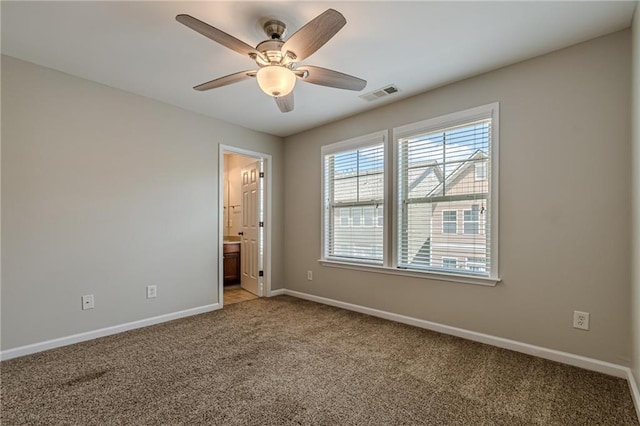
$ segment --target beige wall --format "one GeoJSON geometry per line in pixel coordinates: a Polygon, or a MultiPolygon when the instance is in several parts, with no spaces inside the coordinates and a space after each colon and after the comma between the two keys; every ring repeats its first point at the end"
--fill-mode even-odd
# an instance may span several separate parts
{"type": "Polygon", "coordinates": [[[631,291],[632,311],[632,369],[637,383],[640,383],[640,2],[637,3],[633,20],[632,33],[632,109],[631,113],[632,121],[633,178],[631,195],[632,201],[632,221],[633,227],[632,239],[633,247],[631,252],[632,272],[632,287],[631,291]]]}
{"type": "MultiPolygon", "coordinates": [[[[283,143],[280,138],[258,133],[158,102],[15,59],[2,56],[2,350],[218,302],[218,143],[272,154],[274,165],[274,205],[282,206],[283,143]],[[84,294],[95,294],[95,309],[82,312],[79,298],[84,294]],[[145,298],[145,286],[156,283],[159,297],[150,301],[145,298]]],[[[273,288],[280,288],[282,280],[282,218],[274,207],[273,288]]]]}
{"type": "Polygon", "coordinates": [[[228,191],[228,205],[225,211],[227,218],[224,235],[238,237],[238,232],[242,232],[242,196],[241,173],[243,167],[256,161],[257,159],[241,155],[233,154],[225,154],[225,165],[227,177],[228,191]]]}
{"type": "Polygon", "coordinates": [[[631,162],[630,157],[630,31],[626,30],[460,82],[285,139],[285,189],[286,195],[285,228],[286,288],[594,358],[625,365],[630,363],[629,248],[631,162]],[[494,102],[500,102],[500,273],[503,282],[494,287],[394,276],[320,266],[321,146],[354,137],[494,102]],[[591,330],[587,332],[571,328],[574,309],[591,312],[591,330]],[[314,270],[313,281],[306,281],[306,270],[314,270]]]}

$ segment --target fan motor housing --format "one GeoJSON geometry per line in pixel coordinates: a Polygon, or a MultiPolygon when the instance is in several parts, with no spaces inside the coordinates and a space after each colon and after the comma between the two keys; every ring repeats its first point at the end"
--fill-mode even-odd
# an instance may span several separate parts
{"type": "Polygon", "coordinates": [[[270,62],[274,63],[274,62],[278,63],[281,61],[282,57],[281,47],[283,46],[284,42],[280,40],[275,39],[273,40],[266,40],[260,43],[256,46],[256,50],[262,53],[270,62]]]}

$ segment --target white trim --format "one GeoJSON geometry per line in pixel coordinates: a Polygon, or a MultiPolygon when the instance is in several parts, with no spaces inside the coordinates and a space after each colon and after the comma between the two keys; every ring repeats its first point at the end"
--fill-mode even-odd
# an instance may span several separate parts
{"type": "Polygon", "coordinates": [[[345,140],[322,146],[321,149],[322,156],[337,154],[343,152],[370,146],[385,142],[388,135],[388,129],[379,131],[345,140]]]}
{"type": "MultiPolygon", "coordinates": [[[[384,189],[382,204],[385,209],[387,205],[387,199],[389,195],[386,182],[388,181],[387,159],[388,151],[387,142],[389,135],[389,130],[379,130],[379,131],[360,136],[320,147],[320,191],[322,203],[320,218],[320,247],[323,258],[327,257],[327,201],[325,184],[327,179],[326,173],[326,157],[330,155],[335,155],[344,152],[356,150],[382,144],[384,158],[383,165],[383,191],[384,189]]],[[[385,257],[384,251],[387,243],[388,233],[387,229],[383,228],[382,244],[383,250],[383,260],[385,257]]],[[[354,225],[352,210],[349,214],[350,226],[362,228],[362,225],[354,225]]],[[[353,207],[365,206],[370,205],[366,203],[362,204],[357,203],[353,207]]],[[[378,204],[372,201],[370,204],[378,204]]]]}
{"type": "MultiPolygon", "coordinates": [[[[322,202],[321,209],[320,232],[321,240],[321,257],[325,258],[326,254],[327,237],[326,226],[327,203],[325,183],[326,179],[325,173],[326,167],[325,161],[327,155],[334,155],[343,152],[379,144],[383,144],[384,159],[383,182],[384,197],[388,196],[386,188],[387,186],[387,175],[386,171],[387,165],[387,155],[388,149],[387,145],[388,135],[388,130],[382,130],[376,132],[323,146],[321,148],[320,162],[321,184],[321,198],[322,202]]],[[[386,235],[389,231],[385,227],[383,230],[383,260],[385,257],[384,248],[386,235]]],[[[383,201],[383,208],[386,208],[387,203],[386,198],[383,201]]],[[[352,216],[350,211],[349,223],[353,224],[352,216]]]]}
{"type": "MultiPolygon", "coordinates": [[[[394,181],[393,174],[388,172],[394,170],[393,160],[394,161],[393,145],[391,137],[390,128],[384,131],[383,141],[384,143],[384,150],[383,197],[384,197],[382,206],[383,210],[383,265],[386,267],[393,265],[393,246],[392,241],[393,237],[393,206],[394,202],[393,193],[393,187],[394,181]]],[[[376,222],[377,225],[377,217],[376,222]]]]}
{"type": "MultiPolygon", "coordinates": [[[[426,134],[446,128],[464,124],[474,120],[491,119],[491,130],[490,147],[491,151],[489,167],[487,171],[491,186],[488,202],[491,218],[488,228],[491,241],[489,257],[490,261],[489,277],[499,282],[499,254],[498,250],[499,232],[498,226],[499,200],[499,101],[484,105],[397,127],[392,129],[392,141],[396,157],[399,151],[400,139],[408,137],[414,137],[418,134],[426,134]]],[[[395,180],[394,197],[393,201],[394,205],[398,202],[400,195],[397,190],[398,158],[393,158],[397,168],[393,170],[395,180]]],[[[395,233],[393,239],[398,240],[397,215],[393,227],[395,233]]],[[[396,257],[393,265],[397,265],[397,242],[395,242],[396,257]]],[[[400,214],[398,211],[394,211],[394,215],[400,214]]],[[[456,226],[456,234],[459,230],[459,226],[456,226]]],[[[483,233],[487,234],[486,227],[483,233]]],[[[439,272],[433,271],[434,275],[439,272]]]]}
{"type": "MultiPolygon", "coordinates": [[[[491,129],[492,133],[491,138],[491,149],[490,164],[488,165],[487,176],[491,185],[491,190],[489,196],[489,207],[492,208],[489,234],[491,239],[490,256],[490,275],[496,277],[500,277],[499,262],[499,251],[498,247],[499,239],[499,173],[500,166],[499,159],[499,136],[500,132],[499,115],[499,102],[491,104],[491,120],[492,118],[491,129]]],[[[485,224],[484,235],[487,235],[487,229],[485,224]]]]}
{"type": "Polygon", "coordinates": [[[222,308],[223,307],[224,301],[224,248],[223,244],[225,224],[224,219],[224,152],[225,152],[222,145],[220,145],[218,155],[218,208],[219,210],[218,231],[218,302],[222,308]]]}
{"type": "Polygon", "coordinates": [[[367,264],[363,262],[356,263],[331,259],[319,259],[318,261],[322,266],[349,269],[377,273],[412,277],[417,278],[461,283],[487,286],[494,287],[502,280],[499,278],[493,278],[468,274],[463,275],[454,273],[442,272],[423,271],[414,269],[402,269],[373,264],[367,264]]]}
{"type": "Polygon", "coordinates": [[[632,370],[629,368],[627,368],[627,379],[631,395],[634,405],[638,419],[640,419],[640,394],[636,380],[632,370]]]}
{"type": "Polygon", "coordinates": [[[411,136],[415,136],[416,133],[422,133],[426,134],[431,132],[464,124],[474,120],[480,120],[488,118],[495,118],[499,105],[498,101],[493,103],[475,107],[465,110],[455,112],[409,124],[396,127],[393,130],[395,140],[411,136]]]}
{"type": "Polygon", "coordinates": [[[578,355],[516,341],[424,320],[354,304],[286,289],[283,294],[295,297],[358,312],[369,315],[451,335],[486,344],[531,355],[542,358],[602,373],[621,378],[629,378],[629,368],[624,366],[578,355]]]}
{"type": "Polygon", "coordinates": [[[0,353],[0,360],[6,360],[51,349],[91,340],[101,337],[107,336],[149,326],[177,319],[217,310],[222,308],[222,304],[217,303],[161,315],[127,323],[108,327],[72,335],[5,350],[0,353]]]}
{"type": "Polygon", "coordinates": [[[269,291],[271,292],[266,296],[269,297],[273,297],[283,295],[285,294],[285,289],[276,289],[276,290],[269,291]]]}
{"type": "Polygon", "coordinates": [[[219,303],[223,307],[224,295],[223,260],[224,216],[224,154],[226,153],[242,155],[263,160],[263,166],[266,182],[264,189],[263,200],[265,209],[264,212],[264,240],[263,245],[264,249],[263,268],[264,273],[262,290],[259,295],[260,297],[269,296],[271,291],[272,241],[272,227],[273,223],[272,206],[272,183],[273,179],[272,166],[272,155],[258,151],[254,151],[223,144],[219,144],[219,195],[218,199],[219,205],[219,254],[218,258],[219,278],[218,283],[219,303]]]}

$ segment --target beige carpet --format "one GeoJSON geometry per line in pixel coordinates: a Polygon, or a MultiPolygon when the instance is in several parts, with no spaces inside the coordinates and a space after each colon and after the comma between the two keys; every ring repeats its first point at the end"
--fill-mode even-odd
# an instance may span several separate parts
{"type": "Polygon", "coordinates": [[[1,362],[2,425],[76,425],[159,424],[292,425],[638,425],[626,381],[521,354],[290,297],[282,296],[236,304],[217,311],[8,361],[1,362]]]}

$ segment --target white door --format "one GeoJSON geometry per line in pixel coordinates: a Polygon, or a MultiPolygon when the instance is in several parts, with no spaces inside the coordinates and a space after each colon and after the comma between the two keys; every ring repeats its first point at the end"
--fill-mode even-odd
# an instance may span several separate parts
{"type": "Polygon", "coordinates": [[[259,182],[260,162],[258,161],[244,167],[241,171],[242,183],[242,232],[241,259],[241,287],[254,294],[260,296],[259,262],[260,232],[259,224],[260,218],[260,205],[259,193],[260,187],[259,182]]]}

